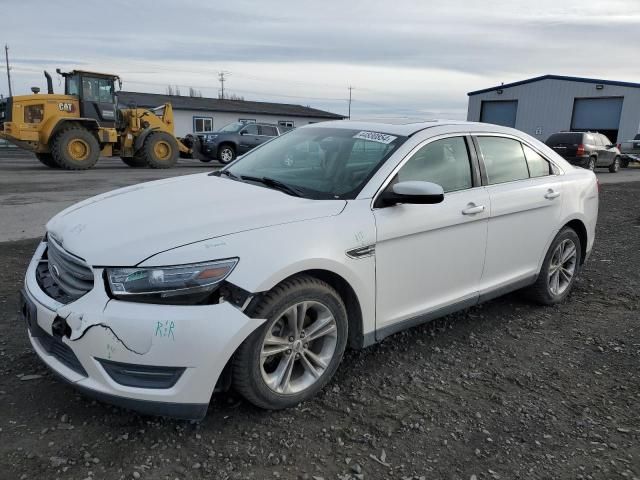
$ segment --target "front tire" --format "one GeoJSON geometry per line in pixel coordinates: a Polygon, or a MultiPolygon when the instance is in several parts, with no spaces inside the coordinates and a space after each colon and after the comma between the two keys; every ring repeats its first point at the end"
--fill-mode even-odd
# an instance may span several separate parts
{"type": "Polygon", "coordinates": [[[53,168],[58,169],[61,167],[55,161],[51,153],[35,153],[36,158],[44,165],[50,168],[53,168]]]}
{"type": "Polygon", "coordinates": [[[155,132],[149,134],[145,140],[142,149],[142,155],[135,158],[143,158],[148,166],[155,169],[164,169],[173,167],[176,163],[178,158],[178,144],[174,137],[165,132],[155,132]]]}
{"type": "Polygon", "coordinates": [[[618,156],[616,156],[613,163],[609,166],[609,172],[612,173],[616,173],[619,171],[620,167],[620,162],[621,164],[620,157],[618,156]]]}
{"type": "Polygon", "coordinates": [[[328,284],[313,277],[302,275],[282,282],[269,292],[263,295],[249,313],[254,318],[266,318],[266,322],[249,336],[235,353],[233,361],[233,385],[242,396],[255,405],[267,409],[280,409],[294,406],[312,397],[325,386],[335,372],[342,358],[346,345],[348,333],[348,322],[345,306],[338,293],[328,284]]]}
{"type": "Polygon", "coordinates": [[[580,269],[582,252],[580,239],[574,230],[569,227],[565,227],[560,231],[551,244],[544,260],[542,267],[535,284],[528,288],[529,296],[535,301],[543,305],[551,305],[562,302],[569,295],[580,269]]]}
{"type": "Polygon", "coordinates": [[[70,170],[84,170],[92,168],[97,162],[99,158],[100,148],[98,141],[94,135],[86,129],[80,126],[72,126],[66,128],[56,135],[53,140],[51,148],[53,159],[60,167],[70,170]]]}
{"type": "Polygon", "coordinates": [[[224,144],[218,148],[218,161],[225,165],[231,163],[236,157],[236,153],[235,149],[232,145],[224,144]]]}

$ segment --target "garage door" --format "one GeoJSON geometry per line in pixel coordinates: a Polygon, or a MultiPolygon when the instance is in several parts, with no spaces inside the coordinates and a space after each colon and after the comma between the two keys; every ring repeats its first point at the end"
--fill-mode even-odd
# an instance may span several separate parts
{"type": "Polygon", "coordinates": [[[595,131],[618,130],[622,108],[623,101],[623,97],[614,97],[610,98],[575,98],[574,103],[573,116],[571,126],[572,130],[590,130],[595,131]]]}
{"type": "Polygon", "coordinates": [[[516,99],[512,101],[483,101],[481,107],[481,112],[480,121],[509,127],[515,127],[516,121],[517,107],[518,103],[516,99]]]}

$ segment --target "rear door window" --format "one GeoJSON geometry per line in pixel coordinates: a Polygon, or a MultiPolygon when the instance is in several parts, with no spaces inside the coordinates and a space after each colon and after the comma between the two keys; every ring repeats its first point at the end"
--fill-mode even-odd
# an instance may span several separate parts
{"type": "Polygon", "coordinates": [[[526,179],[529,178],[529,173],[527,163],[521,143],[519,141],[508,138],[498,137],[483,137],[477,137],[484,164],[489,185],[526,179]]]}
{"type": "Polygon", "coordinates": [[[543,157],[531,148],[523,144],[522,146],[524,151],[527,163],[529,169],[530,177],[540,177],[550,175],[552,172],[550,163],[543,157]]]}
{"type": "Polygon", "coordinates": [[[262,135],[266,136],[270,136],[272,137],[277,136],[277,131],[275,127],[271,126],[267,126],[263,125],[264,126],[261,126],[262,135]]]}

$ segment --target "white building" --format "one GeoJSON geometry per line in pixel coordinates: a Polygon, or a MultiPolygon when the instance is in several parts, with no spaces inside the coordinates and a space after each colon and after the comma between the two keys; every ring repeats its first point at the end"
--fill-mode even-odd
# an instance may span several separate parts
{"type": "Polygon", "coordinates": [[[152,108],[171,102],[174,113],[175,129],[176,136],[183,136],[189,134],[213,132],[230,123],[239,121],[271,123],[288,127],[297,127],[322,121],[344,119],[344,116],[325,111],[299,105],[237,100],[232,100],[132,92],[119,91],[117,95],[119,107],[135,106],[147,108],[152,108]]]}
{"type": "Polygon", "coordinates": [[[493,87],[468,93],[469,99],[467,120],[498,124],[516,128],[545,141],[550,135],[559,131],[596,131],[604,134],[613,142],[618,143],[633,138],[640,130],[640,83],[634,83],[552,75],[547,75],[493,87]]]}

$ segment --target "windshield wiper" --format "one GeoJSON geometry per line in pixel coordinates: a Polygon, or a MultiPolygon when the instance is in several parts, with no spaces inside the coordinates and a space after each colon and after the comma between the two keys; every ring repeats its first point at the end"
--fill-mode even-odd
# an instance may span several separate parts
{"type": "Polygon", "coordinates": [[[247,180],[256,182],[264,184],[265,186],[273,188],[293,196],[299,197],[303,196],[302,192],[297,188],[293,186],[287,184],[275,179],[268,177],[258,177],[243,175],[239,176],[243,180],[247,180]]]}
{"type": "Polygon", "coordinates": [[[228,170],[219,170],[208,174],[211,176],[215,176],[220,177],[224,175],[234,180],[240,180],[240,177],[239,177],[228,170]]]}

